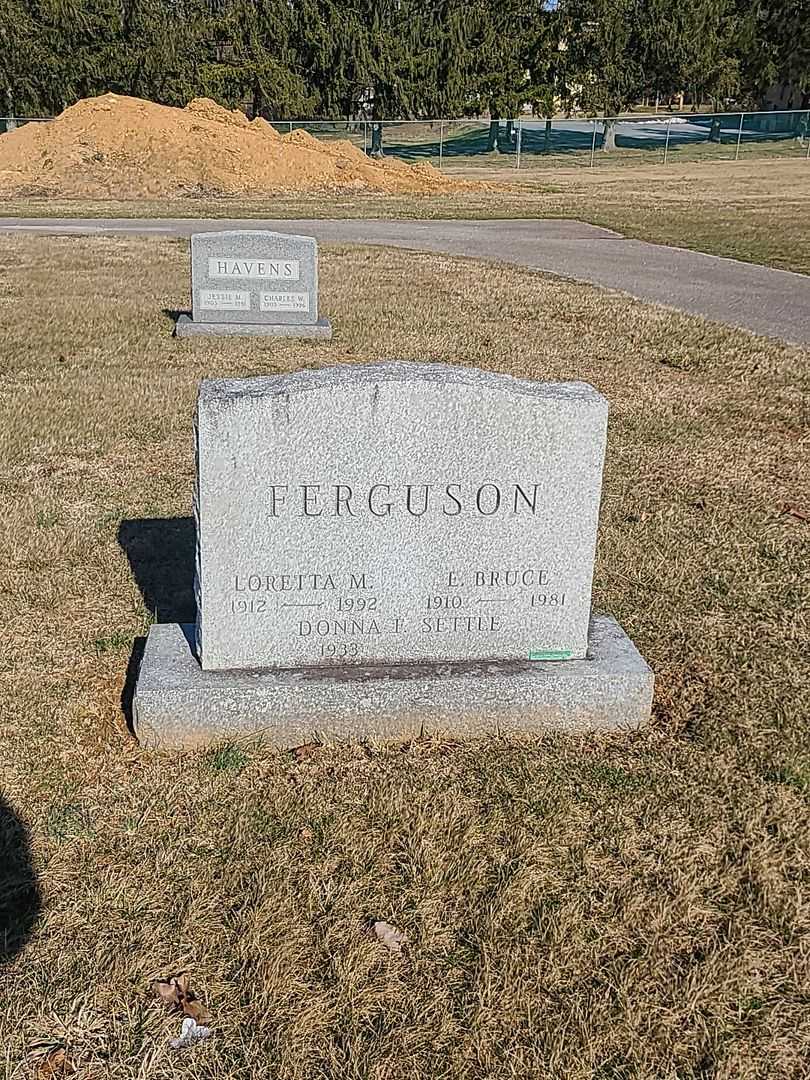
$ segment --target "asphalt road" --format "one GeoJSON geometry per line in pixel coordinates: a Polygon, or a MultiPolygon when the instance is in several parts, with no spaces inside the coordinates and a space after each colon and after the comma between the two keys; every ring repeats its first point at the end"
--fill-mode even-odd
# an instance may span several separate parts
{"type": "Polygon", "coordinates": [[[798,344],[810,345],[810,276],[802,275],[672,247],[628,239],[613,231],[576,221],[548,219],[480,220],[429,220],[95,219],[44,219],[0,218],[0,231],[57,234],[142,234],[188,236],[193,232],[229,229],[264,229],[315,236],[320,242],[394,246],[510,263],[617,290],[699,316],[798,344]]]}

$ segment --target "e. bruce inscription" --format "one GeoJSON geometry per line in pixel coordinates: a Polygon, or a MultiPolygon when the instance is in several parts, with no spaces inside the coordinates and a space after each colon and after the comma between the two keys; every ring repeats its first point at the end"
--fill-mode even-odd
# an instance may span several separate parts
{"type": "Polygon", "coordinates": [[[586,383],[542,384],[445,365],[391,363],[337,367],[276,377],[203,382],[197,411],[198,649],[203,669],[223,669],[499,659],[565,659],[585,656],[607,416],[607,401],[586,383]]]}

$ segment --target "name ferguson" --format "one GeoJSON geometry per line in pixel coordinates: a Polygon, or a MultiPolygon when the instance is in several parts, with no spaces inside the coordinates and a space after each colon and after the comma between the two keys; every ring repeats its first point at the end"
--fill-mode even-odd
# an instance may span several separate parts
{"type": "Polygon", "coordinates": [[[537,483],[498,483],[488,481],[478,484],[400,484],[378,483],[368,486],[344,484],[305,483],[297,485],[271,484],[268,488],[269,517],[276,518],[290,514],[302,517],[342,517],[353,518],[367,516],[382,518],[397,516],[422,517],[428,515],[451,517],[467,514],[488,517],[498,514],[533,516],[540,513],[539,496],[541,485],[537,483]]]}

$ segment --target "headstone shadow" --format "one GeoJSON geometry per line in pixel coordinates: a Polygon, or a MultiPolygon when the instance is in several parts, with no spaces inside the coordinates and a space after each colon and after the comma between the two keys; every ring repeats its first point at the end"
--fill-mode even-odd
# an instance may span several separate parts
{"type": "Polygon", "coordinates": [[[193,517],[164,518],[128,519],[121,522],[118,532],[118,541],[127,558],[147,609],[157,622],[193,622],[196,615],[194,592],[194,575],[196,535],[193,517]]]}
{"type": "MultiPolygon", "coordinates": [[[[117,541],[127,557],[134,577],[149,612],[157,622],[192,623],[196,617],[196,603],[194,593],[194,576],[196,537],[195,523],[192,517],[128,519],[120,523],[117,541]]],[[[121,698],[121,706],[129,731],[134,734],[132,703],[146,639],[138,636],[134,642],[125,677],[121,698]]]]}
{"type": "Polygon", "coordinates": [[[191,308],[185,309],[162,309],[162,314],[171,321],[173,325],[176,325],[181,316],[191,316],[191,308]]]}
{"type": "Polygon", "coordinates": [[[0,794],[0,966],[14,958],[25,946],[39,917],[41,909],[41,895],[36,875],[31,861],[29,831],[6,799],[0,794]]]}

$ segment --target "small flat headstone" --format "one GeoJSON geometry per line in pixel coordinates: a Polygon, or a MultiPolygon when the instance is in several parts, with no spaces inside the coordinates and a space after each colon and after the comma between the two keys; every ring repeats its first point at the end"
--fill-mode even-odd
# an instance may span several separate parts
{"type": "Polygon", "coordinates": [[[607,423],[607,401],[586,383],[542,383],[441,364],[390,363],[342,366],[273,377],[203,382],[197,408],[198,650],[203,670],[268,669],[482,660],[552,661],[582,658],[587,654],[593,569],[607,423]]]}

